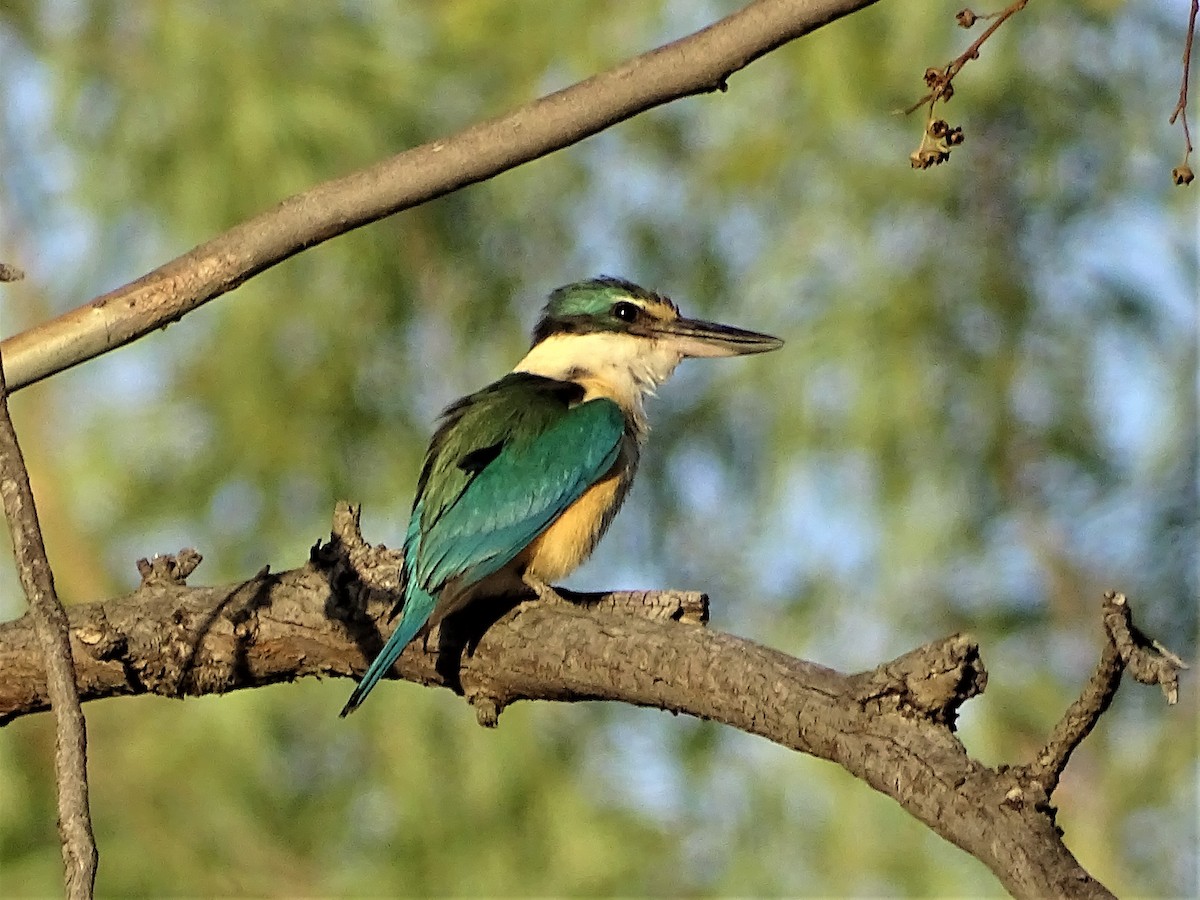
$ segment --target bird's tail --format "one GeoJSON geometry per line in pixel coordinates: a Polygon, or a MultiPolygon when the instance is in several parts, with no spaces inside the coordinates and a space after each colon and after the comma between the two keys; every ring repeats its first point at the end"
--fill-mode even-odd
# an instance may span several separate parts
{"type": "Polygon", "coordinates": [[[381,651],[372,662],[340,713],[340,717],[345,717],[359,707],[370,692],[395,663],[405,647],[429,619],[435,604],[434,598],[411,582],[405,600],[401,619],[381,651]]]}

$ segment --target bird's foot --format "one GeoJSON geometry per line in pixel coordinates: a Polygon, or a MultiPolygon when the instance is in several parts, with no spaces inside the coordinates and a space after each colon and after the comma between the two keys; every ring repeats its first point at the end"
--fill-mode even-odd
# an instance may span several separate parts
{"type": "Polygon", "coordinates": [[[570,602],[557,589],[533,574],[526,572],[522,577],[524,584],[531,589],[537,598],[542,602],[550,604],[560,604],[570,602]]]}

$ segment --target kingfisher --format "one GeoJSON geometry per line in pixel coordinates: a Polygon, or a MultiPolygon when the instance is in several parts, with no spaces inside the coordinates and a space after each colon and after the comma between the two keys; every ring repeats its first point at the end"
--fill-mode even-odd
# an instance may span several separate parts
{"type": "Polygon", "coordinates": [[[614,518],[629,490],[648,431],[644,402],[686,357],[724,357],[772,351],[783,344],[777,337],[686,317],[670,299],[621,278],[601,277],[554,289],[535,328],[531,348],[510,374],[447,407],[432,439],[420,475],[403,548],[403,598],[392,615],[401,619],[340,712],[342,717],[355,710],[390,669],[408,643],[478,598],[509,596],[533,589],[538,594],[586,561],[614,518]]]}

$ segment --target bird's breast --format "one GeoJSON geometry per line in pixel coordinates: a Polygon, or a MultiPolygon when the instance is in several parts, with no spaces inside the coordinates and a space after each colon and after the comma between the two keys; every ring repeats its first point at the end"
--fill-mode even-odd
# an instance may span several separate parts
{"type": "Polygon", "coordinates": [[[589,557],[623,502],[636,470],[638,451],[636,441],[626,437],[616,462],[611,469],[588,489],[535,539],[523,553],[526,571],[548,583],[566,576],[589,557]]]}

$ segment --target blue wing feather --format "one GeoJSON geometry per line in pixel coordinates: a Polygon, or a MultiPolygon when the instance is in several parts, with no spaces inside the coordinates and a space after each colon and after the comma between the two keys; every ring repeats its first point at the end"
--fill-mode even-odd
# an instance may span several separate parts
{"type": "Polygon", "coordinates": [[[503,568],[613,466],[618,456],[626,422],[618,406],[608,399],[595,399],[570,408],[563,383],[532,376],[511,376],[452,407],[430,450],[405,539],[405,599],[399,623],[342,710],[343,716],[354,710],[392,666],[406,646],[435,612],[437,594],[452,580],[467,588],[503,568]],[[524,392],[526,418],[498,419],[486,405],[505,389],[524,392]],[[481,448],[489,448],[487,464],[478,469],[460,466],[463,459],[478,460],[481,448]],[[456,440],[454,427],[476,425],[476,440],[456,440]],[[521,434],[520,425],[535,425],[534,434],[521,434]],[[502,449],[493,454],[489,449],[499,443],[502,449]],[[496,434],[496,424],[503,426],[504,433],[496,434]]]}
{"type": "Polygon", "coordinates": [[[599,398],[571,409],[561,421],[546,430],[525,448],[507,447],[474,479],[461,496],[424,534],[415,572],[426,590],[437,591],[452,578],[463,578],[468,585],[502,568],[614,465],[624,430],[624,417],[614,402],[599,398]]]}

